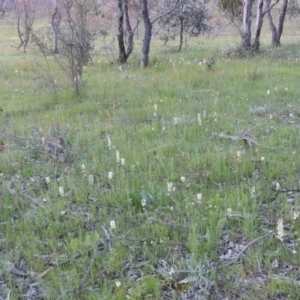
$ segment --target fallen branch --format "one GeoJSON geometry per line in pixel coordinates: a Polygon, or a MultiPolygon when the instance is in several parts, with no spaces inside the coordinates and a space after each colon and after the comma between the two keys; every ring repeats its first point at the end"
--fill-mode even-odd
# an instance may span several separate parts
{"type": "Polygon", "coordinates": [[[275,231],[271,231],[266,234],[255,239],[249,243],[236,255],[234,259],[233,259],[227,264],[220,266],[216,268],[218,270],[227,266],[229,266],[237,262],[239,259],[246,251],[250,246],[254,244],[260,240],[265,238],[275,233],[275,231]]]}
{"type": "Polygon", "coordinates": [[[92,258],[88,267],[86,271],[85,276],[81,279],[79,284],[73,288],[65,291],[55,300],[59,300],[63,298],[66,294],[73,293],[76,291],[77,291],[83,287],[88,277],[91,272],[91,270],[94,264],[97,253],[97,249],[94,249],[94,252],[92,258]]]}
{"type": "Polygon", "coordinates": [[[43,207],[45,210],[45,206],[42,204],[36,199],[27,194],[24,194],[24,198],[28,199],[29,200],[34,204],[38,206],[43,207]]]}
{"type": "Polygon", "coordinates": [[[257,144],[257,142],[251,138],[248,134],[249,131],[239,136],[230,135],[226,135],[222,133],[218,135],[219,137],[228,139],[232,141],[238,141],[242,140],[250,146],[250,148],[254,148],[257,144]]]}

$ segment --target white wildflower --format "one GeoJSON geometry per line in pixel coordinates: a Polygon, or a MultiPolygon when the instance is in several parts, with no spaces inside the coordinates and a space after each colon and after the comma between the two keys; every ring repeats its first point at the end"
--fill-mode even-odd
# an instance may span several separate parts
{"type": "Polygon", "coordinates": [[[197,114],[198,125],[201,126],[202,126],[202,121],[200,113],[197,114]]]}
{"type": "Polygon", "coordinates": [[[230,218],[232,215],[232,209],[231,208],[227,208],[227,214],[230,218]]]}
{"type": "Polygon", "coordinates": [[[250,189],[251,198],[254,198],[255,197],[255,193],[256,189],[257,188],[253,187],[250,189]]]}
{"type": "Polygon", "coordinates": [[[49,184],[50,182],[50,177],[45,177],[46,183],[49,184]]]}
{"type": "Polygon", "coordinates": [[[113,177],[113,172],[111,171],[109,172],[108,173],[108,179],[112,179],[113,177]]]}
{"type": "Polygon", "coordinates": [[[155,113],[157,110],[157,106],[158,108],[157,104],[155,104],[153,105],[154,109],[155,113]]]}
{"type": "Polygon", "coordinates": [[[113,229],[111,230],[116,229],[116,225],[114,220],[111,220],[110,223],[110,228],[113,229]]]}
{"type": "Polygon", "coordinates": [[[116,162],[119,163],[120,161],[120,155],[119,151],[116,151],[116,162]]]}
{"type": "Polygon", "coordinates": [[[262,161],[260,162],[265,162],[265,157],[263,155],[260,160],[262,161]]]}
{"type": "Polygon", "coordinates": [[[276,182],[275,190],[278,191],[279,191],[281,187],[279,182],[276,182]]]}
{"type": "Polygon", "coordinates": [[[282,241],[283,241],[284,232],[283,231],[284,227],[283,226],[283,220],[281,217],[279,220],[278,218],[277,225],[277,238],[282,241]]]}
{"type": "Polygon", "coordinates": [[[88,177],[88,181],[89,185],[94,185],[94,178],[92,174],[91,173],[88,177]]]}
{"type": "Polygon", "coordinates": [[[112,143],[110,138],[107,134],[107,143],[108,149],[111,149],[112,143]]]}
{"type": "Polygon", "coordinates": [[[147,203],[146,199],[144,197],[141,201],[142,208],[143,207],[145,207],[147,203]]]}
{"type": "Polygon", "coordinates": [[[83,173],[85,173],[85,169],[86,169],[84,164],[82,164],[81,168],[83,173]]]}
{"type": "Polygon", "coordinates": [[[267,94],[269,95],[270,94],[270,90],[267,90],[267,94]]]}
{"type": "Polygon", "coordinates": [[[174,117],[173,121],[175,125],[178,123],[178,118],[174,117]]]}
{"type": "Polygon", "coordinates": [[[125,158],[121,158],[121,159],[120,162],[121,160],[121,165],[125,165],[125,158]]]}
{"type": "Polygon", "coordinates": [[[198,193],[197,196],[197,201],[200,203],[202,200],[202,193],[198,193]]]}
{"type": "Polygon", "coordinates": [[[175,187],[174,187],[172,182],[167,182],[167,189],[168,193],[173,193],[171,192],[175,191],[175,187]]]}
{"type": "Polygon", "coordinates": [[[206,110],[203,110],[203,118],[206,118],[206,110]]]}
{"type": "Polygon", "coordinates": [[[237,151],[236,154],[236,156],[237,162],[241,162],[241,154],[242,152],[241,151],[237,151]]]}
{"type": "Polygon", "coordinates": [[[181,176],[180,180],[181,182],[185,182],[185,179],[187,179],[183,176],[181,176]]]}
{"type": "Polygon", "coordinates": [[[61,185],[59,188],[59,192],[60,196],[64,197],[65,196],[64,189],[61,185]]]}
{"type": "Polygon", "coordinates": [[[121,282],[120,281],[116,281],[116,286],[119,288],[121,286],[121,282]]]}

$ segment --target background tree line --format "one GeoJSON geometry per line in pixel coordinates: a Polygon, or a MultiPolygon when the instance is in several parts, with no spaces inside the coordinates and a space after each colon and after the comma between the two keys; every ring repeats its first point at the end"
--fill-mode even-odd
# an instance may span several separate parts
{"type": "Polygon", "coordinates": [[[262,27],[265,17],[267,17],[272,38],[271,43],[275,47],[280,46],[286,17],[288,14],[291,18],[298,16],[300,11],[298,0],[159,0],[46,0],[42,1],[34,0],[0,0],[0,15],[3,20],[15,24],[19,42],[18,49],[22,48],[25,53],[30,39],[38,46],[42,53],[54,55],[55,59],[68,74],[75,84],[76,93],[79,93],[79,88],[84,67],[90,60],[95,40],[101,36],[104,40],[108,36],[116,38],[118,46],[118,56],[115,60],[119,63],[126,63],[128,59],[134,50],[134,42],[142,33],[141,67],[147,67],[149,63],[150,47],[154,29],[156,35],[166,43],[170,40],[179,36],[178,51],[181,51],[184,39],[193,36],[208,33],[213,29],[216,13],[234,26],[240,34],[240,49],[247,51],[258,51],[260,47],[260,39],[262,27]],[[36,21],[41,19],[48,22],[49,27],[46,31],[46,26],[35,26],[36,21]],[[63,64],[59,61],[60,56],[65,59],[63,64]]]}

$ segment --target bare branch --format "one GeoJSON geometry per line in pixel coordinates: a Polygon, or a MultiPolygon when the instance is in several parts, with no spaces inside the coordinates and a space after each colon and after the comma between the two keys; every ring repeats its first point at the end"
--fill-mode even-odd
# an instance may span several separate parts
{"type": "Polygon", "coordinates": [[[160,15],[151,22],[152,25],[160,19],[167,15],[171,13],[177,8],[177,3],[178,5],[179,0],[176,0],[175,4],[173,8],[166,12],[161,15],[160,15]]]}

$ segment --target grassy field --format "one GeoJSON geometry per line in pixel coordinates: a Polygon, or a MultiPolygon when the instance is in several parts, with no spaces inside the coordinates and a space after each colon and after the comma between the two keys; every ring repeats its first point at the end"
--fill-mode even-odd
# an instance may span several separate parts
{"type": "MultiPolygon", "coordinates": [[[[156,41],[152,47],[150,68],[141,71],[138,66],[139,52],[135,51],[128,65],[108,64],[112,60],[99,53],[94,63],[86,67],[84,77],[86,84],[81,96],[77,97],[66,91],[59,91],[56,98],[46,84],[47,76],[43,57],[31,46],[26,54],[16,51],[13,27],[1,23],[0,131],[0,299],[257,299],[298,299],[300,285],[300,218],[300,162],[298,158],[300,146],[300,109],[299,96],[300,50],[296,38],[289,37],[290,43],[277,50],[264,48],[258,56],[240,59],[225,54],[238,40],[224,36],[213,41],[203,38],[181,54],[174,52],[175,45],[163,46],[156,41]],[[210,65],[205,61],[212,56],[215,61],[210,65]]],[[[54,72],[57,81],[63,81],[63,74],[54,72]]]]}

